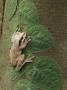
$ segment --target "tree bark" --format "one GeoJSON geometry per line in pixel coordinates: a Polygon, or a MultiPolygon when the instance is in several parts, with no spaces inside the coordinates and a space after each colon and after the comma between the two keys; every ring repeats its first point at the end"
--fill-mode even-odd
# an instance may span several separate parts
{"type": "Polygon", "coordinates": [[[3,30],[3,23],[4,19],[5,7],[6,0],[1,0],[0,3],[1,1],[0,6],[1,6],[0,9],[0,16],[1,14],[0,19],[0,38],[1,38],[3,30]]]}

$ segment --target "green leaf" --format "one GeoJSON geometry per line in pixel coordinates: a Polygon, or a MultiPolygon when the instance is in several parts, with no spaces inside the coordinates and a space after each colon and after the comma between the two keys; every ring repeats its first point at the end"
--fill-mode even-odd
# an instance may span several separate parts
{"type": "Polygon", "coordinates": [[[25,52],[29,51],[30,52],[34,52],[43,51],[53,47],[54,45],[54,40],[51,33],[48,31],[48,29],[41,25],[36,25],[32,26],[28,29],[23,31],[26,31],[28,36],[32,39],[31,40],[28,44],[25,50],[25,52]]]}
{"type": "Polygon", "coordinates": [[[18,10],[18,14],[19,20],[18,18],[19,22],[21,28],[26,28],[27,25],[28,27],[32,25],[33,24],[39,23],[38,22],[38,18],[39,18],[36,6],[35,7],[34,3],[28,0],[29,1],[23,0],[19,5],[18,10]]]}
{"type": "Polygon", "coordinates": [[[13,18],[9,23],[9,29],[11,32],[15,32],[17,28],[18,22],[18,17],[17,16],[13,18]]]}
{"type": "Polygon", "coordinates": [[[62,79],[63,81],[62,76],[62,75],[59,67],[55,60],[51,59],[52,58],[45,57],[41,56],[43,57],[37,57],[32,61],[34,62],[26,66],[24,70],[25,70],[25,74],[28,79],[35,85],[39,88],[43,90],[60,90],[62,83],[62,79]]]}
{"type": "Polygon", "coordinates": [[[15,9],[16,11],[17,0],[8,0],[7,4],[6,13],[7,16],[9,20],[10,19],[14,13],[15,9]]]}
{"type": "Polygon", "coordinates": [[[39,90],[34,86],[36,85],[34,85],[28,80],[22,79],[24,80],[19,80],[16,84],[14,90],[39,90]]]}
{"type": "Polygon", "coordinates": [[[18,17],[14,17],[8,24],[9,28],[8,31],[9,29],[8,33],[7,37],[8,35],[8,41],[11,45],[11,38],[14,32],[16,31],[18,23],[18,17]]]}

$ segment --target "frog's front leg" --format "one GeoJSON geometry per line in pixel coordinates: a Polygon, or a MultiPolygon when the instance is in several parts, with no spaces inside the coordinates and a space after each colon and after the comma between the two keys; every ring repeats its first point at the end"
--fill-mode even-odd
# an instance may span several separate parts
{"type": "Polygon", "coordinates": [[[21,43],[19,47],[20,50],[25,48],[27,45],[31,40],[32,39],[28,36],[29,37],[26,37],[26,33],[25,33],[22,40],[21,39],[21,43]]]}

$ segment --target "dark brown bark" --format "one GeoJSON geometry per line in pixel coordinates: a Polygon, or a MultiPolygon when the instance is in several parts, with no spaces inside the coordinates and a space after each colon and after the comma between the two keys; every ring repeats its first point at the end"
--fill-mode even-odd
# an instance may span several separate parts
{"type": "Polygon", "coordinates": [[[0,31],[1,35],[0,37],[2,37],[3,27],[4,16],[5,10],[5,6],[6,0],[3,0],[3,7],[2,16],[1,27],[1,33],[0,31]]]}

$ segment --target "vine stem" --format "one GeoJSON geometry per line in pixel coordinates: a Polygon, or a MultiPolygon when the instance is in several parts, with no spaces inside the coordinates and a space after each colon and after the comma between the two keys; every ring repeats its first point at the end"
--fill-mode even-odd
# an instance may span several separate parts
{"type": "Polygon", "coordinates": [[[17,6],[19,6],[19,0],[17,0],[17,4],[15,10],[13,14],[10,18],[9,20],[10,22],[15,15],[17,11],[17,6]]]}

